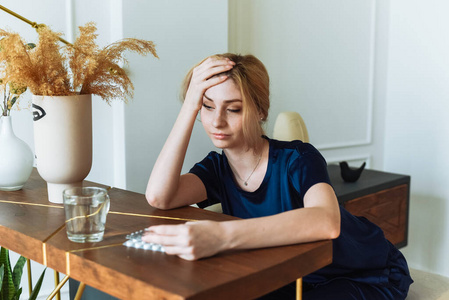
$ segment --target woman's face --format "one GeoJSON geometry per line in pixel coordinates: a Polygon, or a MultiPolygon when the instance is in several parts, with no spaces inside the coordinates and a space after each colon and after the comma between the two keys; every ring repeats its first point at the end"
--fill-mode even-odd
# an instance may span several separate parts
{"type": "Polygon", "coordinates": [[[201,110],[201,119],[204,129],[211,139],[213,143],[217,148],[226,149],[233,149],[246,146],[243,136],[242,123],[243,116],[242,111],[242,96],[238,87],[233,80],[229,79],[224,82],[210,88],[204,93],[203,100],[203,106],[201,110]]]}

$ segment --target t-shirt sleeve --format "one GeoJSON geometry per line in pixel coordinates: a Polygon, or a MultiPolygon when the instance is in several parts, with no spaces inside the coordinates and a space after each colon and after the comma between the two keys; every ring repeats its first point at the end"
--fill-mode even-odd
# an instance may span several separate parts
{"type": "Polygon", "coordinates": [[[327,164],[324,158],[315,147],[314,148],[311,144],[303,143],[297,146],[297,155],[292,161],[289,168],[289,171],[291,183],[300,194],[302,199],[310,187],[318,183],[327,183],[331,185],[327,169],[327,164]]]}
{"type": "Polygon", "coordinates": [[[204,208],[220,202],[219,193],[219,173],[220,175],[219,164],[220,165],[218,153],[214,152],[210,152],[202,161],[197,163],[191,168],[189,172],[199,177],[203,183],[206,189],[207,193],[207,199],[196,204],[201,208],[204,208]]]}

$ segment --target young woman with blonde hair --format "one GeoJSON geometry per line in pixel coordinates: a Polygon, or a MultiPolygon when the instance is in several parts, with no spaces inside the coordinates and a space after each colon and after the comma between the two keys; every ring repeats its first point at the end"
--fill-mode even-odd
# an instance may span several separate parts
{"type": "MultiPolygon", "coordinates": [[[[154,166],[147,187],[146,196],[150,205],[162,209],[169,209],[197,203],[201,207],[221,202],[224,213],[242,218],[242,220],[222,222],[205,221],[191,222],[180,225],[162,225],[148,228],[143,240],[164,245],[167,254],[175,255],[188,260],[195,260],[233,249],[246,249],[278,246],[333,238],[333,264],[303,278],[306,299],[405,299],[411,280],[405,260],[400,252],[387,241],[379,228],[365,219],[353,216],[339,206],[328,176],[326,162],[319,152],[311,145],[300,141],[287,142],[277,141],[266,137],[262,126],[268,116],[269,104],[269,79],[265,66],[255,57],[249,54],[244,56],[227,53],[206,58],[187,74],[183,87],[183,105],[171,132],[154,166]],[[222,154],[212,151],[186,174],[180,174],[192,131],[199,111],[202,125],[215,146],[222,149],[222,154]]],[[[266,299],[294,299],[294,286],[287,287],[266,296],[266,299]]]]}

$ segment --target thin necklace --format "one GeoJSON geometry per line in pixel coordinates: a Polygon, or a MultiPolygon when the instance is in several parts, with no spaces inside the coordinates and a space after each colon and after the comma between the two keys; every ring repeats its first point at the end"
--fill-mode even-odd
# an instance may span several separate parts
{"type": "Polygon", "coordinates": [[[256,165],[249,176],[248,176],[246,180],[244,180],[239,176],[237,172],[235,172],[236,176],[242,181],[243,181],[245,186],[249,185],[248,184],[248,182],[251,177],[257,168],[261,160],[261,156],[260,155],[258,161],[256,165]]]}

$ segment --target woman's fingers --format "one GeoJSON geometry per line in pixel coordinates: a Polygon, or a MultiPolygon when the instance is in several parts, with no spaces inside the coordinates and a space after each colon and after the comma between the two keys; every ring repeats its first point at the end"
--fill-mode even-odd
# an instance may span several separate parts
{"type": "Polygon", "coordinates": [[[162,245],[166,254],[172,255],[176,255],[186,260],[195,260],[199,258],[194,255],[194,250],[195,248],[189,235],[189,231],[188,226],[182,225],[162,225],[148,228],[146,234],[142,237],[143,241],[151,243],[156,243],[162,245]]]}
{"type": "Polygon", "coordinates": [[[234,62],[227,58],[223,58],[209,57],[209,58],[205,60],[202,64],[198,65],[195,69],[198,73],[198,74],[202,73],[207,70],[217,68],[219,68],[215,70],[223,70],[223,66],[224,67],[234,66],[236,64],[234,62]]]}
{"type": "Polygon", "coordinates": [[[192,77],[191,78],[189,87],[186,94],[185,103],[188,103],[193,106],[196,110],[201,108],[202,104],[203,95],[206,90],[213,86],[221,83],[227,80],[227,76],[223,74],[219,75],[221,73],[228,71],[234,67],[235,63],[227,58],[210,57],[201,64],[193,69],[192,77]]]}
{"type": "Polygon", "coordinates": [[[195,68],[192,76],[192,80],[202,82],[206,81],[215,75],[228,71],[234,67],[235,63],[228,59],[223,59],[209,58],[204,62],[195,68]]]}
{"type": "Polygon", "coordinates": [[[218,223],[209,221],[199,221],[195,222],[190,222],[180,225],[165,225],[153,226],[146,229],[147,233],[141,238],[146,242],[161,244],[164,248],[167,254],[176,255],[187,260],[194,260],[216,254],[220,248],[220,244],[218,223]]]}
{"type": "Polygon", "coordinates": [[[193,253],[193,247],[189,247],[171,246],[164,246],[164,249],[166,253],[170,255],[185,256],[194,256],[193,253]]]}
{"type": "Polygon", "coordinates": [[[189,243],[187,240],[189,235],[188,234],[188,230],[187,226],[183,225],[162,225],[158,226],[155,226],[147,228],[147,233],[143,235],[142,239],[146,242],[156,243],[165,246],[178,246],[185,245],[189,243]]]}
{"type": "Polygon", "coordinates": [[[213,66],[212,66],[206,69],[198,71],[200,72],[196,74],[198,79],[203,80],[203,81],[206,80],[206,81],[214,76],[228,71],[233,68],[233,65],[229,63],[221,65],[213,66]]]}
{"type": "Polygon", "coordinates": [[[159,244],[165,246],[170,246],[182,244],[179,238],[179,236],[173,235],[160,235],[152,233],[148,233],[142,237],[142,240],[146,242],[151,243],[159,244]]]}
{"type": "Polygon", "coordinates": [[[182,224],[180,225],[162,225],[152,226],[146,229],[146,232],[149,233],[153,233],[163,235],[175,235],[179,234],[179,231],[186,225],[182,224]]]}

